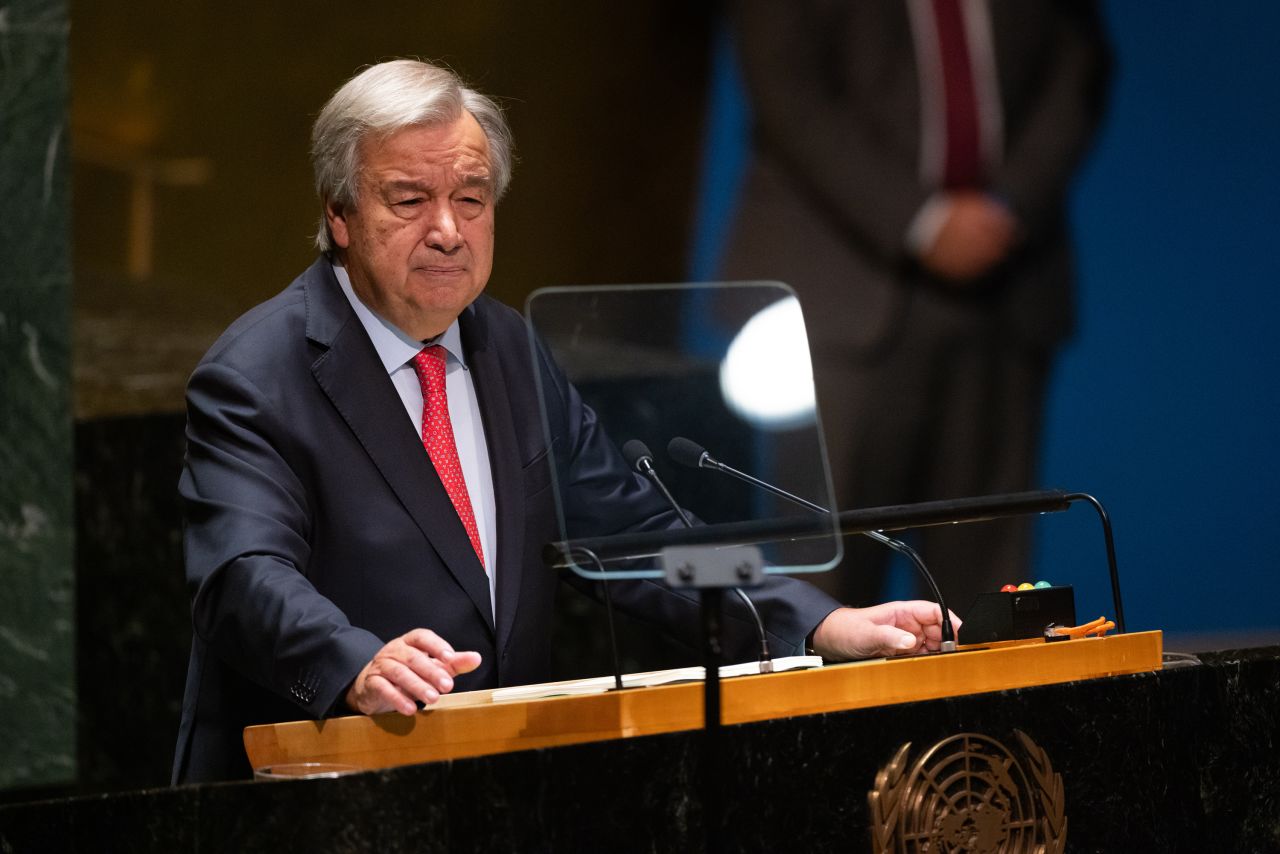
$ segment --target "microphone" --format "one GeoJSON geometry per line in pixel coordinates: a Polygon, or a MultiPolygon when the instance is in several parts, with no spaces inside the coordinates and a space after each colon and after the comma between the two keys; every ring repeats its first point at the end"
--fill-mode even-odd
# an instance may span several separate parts
{"type": "MultiPolygon", "coordinates": [[[[729,475],[817,513],[831,515],[830,510],[783,489],[738,470],[714,458],[704,447],[684,437],[675,437],[668,443],[668,453],[672,460],[687,467],[713,470],[729,475]]],[[[916,551],[904,542],[888,536],[877,530],[866,530],[863,534],[905,556],[913,563],[931,589],[935,600],[940,605],[942,625],[940,651],[949,652],[956,650],[955,633],[945,601],[935,580],[916,551]]]]}
{"type": "Polygon", "coordinates": [[[672,460],[687,467],[711,469],[727,474],[818,513],[830,514],[830,510],[729,466],[714,458],[700,445],[685,437],[675,437],[668,444],[668,453],[672,460]]]}
{"type": "MultiPolygon", "coordinates": [[[[694,527],[692,521],[684,509],[677,503],[657,472],[653,464],[653,457],[646,444],[639,440],[633,438],[623,445],[622,452],[629,465],[653,482],[668,503],[675,511],[686,528],[694,527]]],[[[773,673],[772,660],[762,619],[752,600],[741,588],[733,587],[733,591],[742,601],[750,613],[755,623],[760,643],[760,673],[773,673]]]]}
{"type": "Polygon", "coordinates": [[[638,439],[631,439],[622,446],[622,452],[629,465],[654,483],[667,502],[675,511],[686,528],[693,528],[693,523],[685,511],[675,500],[657,473],[653,465],[653,457],[646,444],[638,439]]]}

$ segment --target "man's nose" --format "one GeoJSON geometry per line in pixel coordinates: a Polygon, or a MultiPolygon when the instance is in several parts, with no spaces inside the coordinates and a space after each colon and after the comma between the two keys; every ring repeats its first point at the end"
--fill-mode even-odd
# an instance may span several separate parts
{"type": "Polygon", "coordinates": [[[463,242],[454,211],[447,203],[436,205],[432,212],[424,240],[427,245],[441,252],[450,253],[457,249],[463,242]]]}

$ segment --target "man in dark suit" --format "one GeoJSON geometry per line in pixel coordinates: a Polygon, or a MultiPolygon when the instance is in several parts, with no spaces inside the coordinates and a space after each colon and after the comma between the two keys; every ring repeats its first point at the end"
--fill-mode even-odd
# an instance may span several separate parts
{"type": "MultiPolygon", "coordinates": [[[[442,68],[403,59],[370,67],[339,89],[321,112],[313,133],[313,158],[324,215],[316,242],[323,255],[284,291],[236,321],[202,360],[188,384],[188,451],[180,486],[186,514],[185,553],[195,632],[174,771],[177,783],[248,775],[240,734],[246,725],[351,712],[409,714],[449,692],[546,679],[555,575],[540,565],[539,550],[558,535],[548,453],[537,395],[541,379],[567,514],[598,534],[667,527],[671,513],[645,480],[632,474],[563,375],[546,357],[532,365],[522,318],[482,294],[491,270],[495,207],[510,177],[510,136],[499,109],[442,68]]],[[[800,581],[778,580],[754,595],[780,653],[800,653],[808,639],[821,654],[838,659],[937,646],[937,606],[915,601],[851,611],[800,581]]],[[[614,600],[693,643],[698,623],[696,598],[651,581],[617,584],[614,600]]],[[[755,632],[738,613],[726,619],[726,650],[748,658],[755,632]]]]}
{"type": "MultiPolygon", "coordinates": [[[[804,305],[838,505],[848,508],[1030,489],[1047,373],[1054,350],[1072,328],[1072,266],[1065,210],[1068,182],[1101,117],[1108,56],[1094,4],[1069,0],[881,0],[861,2],[740,0],[735,9],[739,50],[751,99],[754,127],[752,159],[722,270],[727,279],[779,278],[795,287],[804,305]]],[[[929,529],[921,548],[950,603],[966,609],[979,592],[1026,579],[1029,531],[1021,521],[929,529]]],[[[850,543],[844,566],[823,579],[844,602],[875,601],[886,553],[874,545],[850,543]]]]}

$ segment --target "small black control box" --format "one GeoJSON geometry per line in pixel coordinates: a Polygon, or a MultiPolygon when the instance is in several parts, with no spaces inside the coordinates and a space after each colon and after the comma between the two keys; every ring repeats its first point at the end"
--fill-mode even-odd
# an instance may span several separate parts
{"type": "Polygon", "coordinates": [[[962,644],[976,644],[1043,636],[1048,625],[1076,626],[1073,586],[1064,585],[1005,592],[981,593],[963,621],[958,634],[958,642],[962,644]]]}

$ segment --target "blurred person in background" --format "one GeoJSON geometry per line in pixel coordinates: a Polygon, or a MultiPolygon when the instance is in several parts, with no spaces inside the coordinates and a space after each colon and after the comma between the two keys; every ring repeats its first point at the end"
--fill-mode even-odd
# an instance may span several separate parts
{"type": "MultiPolygon", "coordinates": [[[[1111,58],[1095,4],[1073,0],[876,0],[869,2],[739,0],[733,8],[736,40],[753,112],[752,156],[721,271],[725,279],[779,279],[796,288],[805,312],[838,506],[845,509],[1023,490],[1033,486],[1047,379],[1055,352],[1073,328],[1073,267],[1066,208],[1070,181],[1102,118],[1111,58]]],[[[950,603],[963,614],[978,594],[1028,577],[1030,521],[1005,521],[924,530],[920,548],[950,603]]],[[[817,581],[846,604],[877,601],[884,583],[888,551],[855,538],[843,566],[817,581]]]]}

